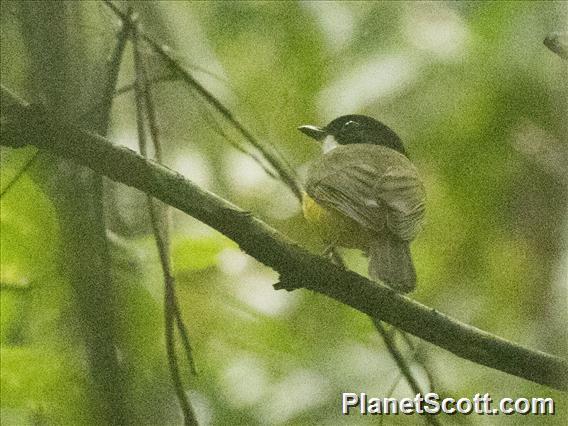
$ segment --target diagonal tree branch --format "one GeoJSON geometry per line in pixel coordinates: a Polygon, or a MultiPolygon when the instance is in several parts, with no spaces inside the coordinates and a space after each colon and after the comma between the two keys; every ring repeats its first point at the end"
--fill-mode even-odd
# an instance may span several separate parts
{"type": "MultiPolygon", "coordinates": [[[[403,330],[449,351],[462,358],[529,380],[561,390],[568,390],[568,362],[556,356],[524,347],[459,321],[397,293],[385,286],[373,282],[355,273],[336,266],[326,259],[308,252],[254,216],[217,196],[200,188],[176,172],[149,160],[124,147],[114,146],[106,139],[61,122],[37,106],[12,108],[11,114],[4,119],[0,144],[17,148],[28,145],[33,145],[91,169],[116,181],[136,188],[190,215],[217,230],[239,244],[242,250],[280,273],[281,281],[288,284],[288,289],[302,287],[328,296],[372,317],[377,317],[403,330]]],[[[2,89],[2,97],[8,94],[2,89]]]]}

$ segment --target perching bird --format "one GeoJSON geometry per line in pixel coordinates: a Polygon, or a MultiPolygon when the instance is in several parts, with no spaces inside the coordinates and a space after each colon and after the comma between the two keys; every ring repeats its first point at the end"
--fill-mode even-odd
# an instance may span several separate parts
{"type": "Polygon", "coordinates": [[[359,115],[346,115],[333,120],[324,128],[308,125],[299,127],[300,131],[321,143],[324,154],[313,162],[308,172],[303,202],[303,210],[306,220],[312,224],[329,245],[363,250],[369,258],[369,276],[385,283],[398,292],[410,292],[416,287],[416,274],[411,257],[409,245],[422,228],[425,215],[425,189],[415,167],[408,158],[401,140],[389,127],[370,117],[359,115]]]}

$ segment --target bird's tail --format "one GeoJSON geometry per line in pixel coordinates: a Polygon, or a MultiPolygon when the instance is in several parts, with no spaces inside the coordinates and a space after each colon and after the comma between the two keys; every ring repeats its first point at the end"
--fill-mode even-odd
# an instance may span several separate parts
{"type": "Polygon", "coordinates": [[[380,280],[398,292],[403,293],[407,293],[413,290],[416,285],[416,274],[411,257],[409,246],[409,242],[401,240],[389,234],[376,239],[371,244],[368,252],[369,260],[369,274],[371,278],[380,280]]]}

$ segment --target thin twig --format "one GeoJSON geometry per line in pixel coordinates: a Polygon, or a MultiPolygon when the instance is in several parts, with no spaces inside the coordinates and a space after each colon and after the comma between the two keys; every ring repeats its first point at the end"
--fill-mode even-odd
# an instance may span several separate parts
{"type": "MultiPolygon", "coordinates": [[[[250,157],[271,177],[278,180],[278,176],[263,163],[262,159],[257,156],[254,152],[248,151],[227,134],[216,120],[210,111],[203,104],[204,100],[202,98],[198,97],[191,91],[189,91],[190,96],[195,100],[202,113],[202,116],[207,124],[211,129],[225,140],[234,148],[243,154],[250,157]]],[[[180,79],[173,74],[172,75],[155,77],[147,80],[152,85],[163,82],[172,82],[177,81],[180,79]]],[[[115,92],[115,96],[119,96],[128,92],[134,89],[134,84],[129,84],[120,88],[115,92]]]]}
{"type": "MultiPolygon", "coordinates": [[[[281,156],[277,155],[273,147],[264,145],[258,141],[246,127],[238,120],[228,108],[194,78],[164,46],[157,42],[150,36],[140,30],[139,36],[147,42],[153,50],[159,54],[168,66],[179,74],[182,80],[194,89],[210,104],[255,148],[265,157],[267,161],[274,169],[283,182],[284,182],[300,201],[302,198],[302,192],[301,187],[292,169],[281,156]]],[[[128,19],[127,15],[123,12],[109,0],[103,0],[106,5],[123,21],[128,19]]]]}
{"type": "MultiPolygon", "coordinates": [[[[147,70],[141,55],[141,44],[138,35],[134,41],[136,45],[135,49],[139,49],[138,56],[140,74],[143,92],[142,93],[144,100],[150,133],[156,159],[159,163],[163,163],[163,155],[158,123],[151,85],[147,70]]],[[[172,289],[174,305],[172,314],[175,316],[175,322],[182,338],[182,341],[191,370],[195,375],[196,371],[187,330],[184,323],[179,304],[175,290],[175,280],[171,279],[174,286],[172,289]]],[[[170,249],[169,222],[162,226],[161,239],[163,242],[161,250],[165,252],[169,253],[170,249]]],[[[169,218],[168,207],[160,208],[167,222],[169,218]]],[[[167,266],[171,271],[171,263],[168,259],[167,266]]],[[[136,36],[140,29],[137,25],[135,28],[136,36]]]]}
{"type": "MultiPolygon", "coordinates": [[[[263,160],[257,156],[254,152],[248,151],[227,134],[216,120],[210,111],[203,104],[204,100],[202,98],[198,97],[191,91],[189,91],[190,96],[195,100],[202,113],[202,115],[207,125],[216,133],[229,143],[234,148],[241,153],[250,157],[271,177],[278,180],[278,176],[264,164],[263,160]]],[[[180,81],[178,77],[174,74],[170,75],[160,76],[152,78],[148,78],[149,85],[153,86],[157,83],[180,81]]],[[[136,89],[134,83],[133,83],[122,86],[115,91],[114,96],[117,97],[136,89]]],[[[93,113],[90,110],[88,114],[93,113]]]]}
{"type": "Polygon", "coordinates": [[[414,344],[409,335],[403,331],[397,330],[410,349],[411,349],[413,354],[413,358],[422,368],[426,375],[428,382],[429,391],[433,393],[435,389],[439,387],[439,382],[435,379],[434,375],[427,364],[425,357],[421,349],[422,345],[420,343],[418,346],[414,344]]]}
{"type": "MultiPolygon", "coordinates": [[[[115,374],[122,374],[122,369],[115,349],[113,324],[116,320],[112,299],[112,261],[107,234],[107,229],[104,212],[104,175],[97,173],[93,173],[90,177],[92,192],[91,196],[94,221],[98,228],[93,230],[94,234],[100,241],[99,255],[101,255],[99,287],[94,291],[99,293],[101,299],[108,307],[103,310],[103,315],[112,314],[109,318],[111,322],[106,325],[113,340],[103,343],[108,346],[107,350],[112,358],[113,370],[108,370],[104,365],[99,368],[104,374],[99,380],[106,381],[115,374]]],[[[106,76],[106,80],[103,86],[102,98],[103,102],[96,115],[88,119],[89,128],[95,128],[99,134],[106,136],[108,133],[113,102],[113,94],[116,87],[129,34],[129,27],[122,27],[118,35],[106,76]]],[[[113,382],[106,384],[109,388],[109,397],[113,398],[121,411],[115,422],[126,424],[131,412],[131,406],[127,403],[128,397],[128,391],[127,386],[123,379],[116,377],[113,382]],[[118,384],[122,385],[122,389],[111,389],[118,384]]],[[[93,289],[84,291],[83,304],[93,303],[92,297],[93,289]]],[[[95,325],[99,320],[91,309],[86,309],[95,325]]],[[[95,347],[99,346],[95,350],[100,351],[100,336],[93,342],[95,347]]],[[[74,239],[83,239],[85,235],[76,235],[74,239]]],[[[93,331],[97,336],[100,331],[95,331],[93,326],[93,331]]],[[[86,258],[87,262],[92,260],[86,258]]]]}
{"type": "Polygon", "coordinates": [[[391,334],[386,329],[379,319],[372,317],[372,321],[380,335],[390,348],[389,350],[399,369],[404,376],[414,393],[419,393],[424,395],[417,381],[413,376],[407,363],[402,354],[398,349],[391,334]]]}
{"type": "MultiPolygon", "coordinates": [[[[196,418],[183,386],[176,354],[174,329],[177,323],[178,328],[183,329],[184,327],[177,303],[175,291],[175,280],[171,272],[171,264],[169,248],[169,234],[167,224],[162,223],[160,219],[167,214],[167,209],[161,209],[156,200],[148,195],[147,199],[151,222],[160,259],[165,284],[164,297],[165,335],[169,366],[175,391],[183,413],[185,425],[197,424],[196,418]]],[[[141,46],[136,23],[132,23],[132,36],[134,51],[135,73],[135,92],[138,134],[140,151],[144,157],[148,157],[145,128],[145,116],[147,116],[156,159],[160,162],[162,161],[162,153],[154,105],[147,79],[146,68],[142,57],[141,46]]],[[[190,350],[188,350],[188,358],[192,360],[190,350]]],[[[192,361],[189,366],[194,366],[192,361]]]]}
{"type": "Polygon", "coordinates": [[[271,177],[278,180],[278,176],[264,164],[263,160],[255,153],[247,150],[226,133],[209,110],[206,105],[203,105],[204,101],[202,98],[196,96],[193,92],[189,91],[190,94],[196,102],[202,113],[202,116],[209,127],[216,133],[228,142],[235,149],[251,158],[271,177]]]}
{"type": "Polygon", "coordinates": [[[401,371],[399,370],[395,379],[391,385],[388,389],[386,393],[386,397],[389,397],[393,395],[395,391],[403,377],[403,375],[401,371]]]}
{"type": "MultiPolygon", "coordinates": [[[[403,355],[399,350],[393,337],[385,328],[381,321],[376,318],[372,318],[373,323],[377,331],[378,331],[386,345],[400,372],[403,375],[410,386],[414,394],[421,394],[423,397],[425,394],[420,387],[403,355]]],[[[426,414],[424,418],[427,423],[434,425],[440,425],[440,423],[434,416],[426,414]]]]}
{"type": "MultiPolygon", "coordinates": [[[[399,370],[395,379],[389,388],[386,393],[386,397],[389,397],[394,394],[394,390],[395,391],[403,376],[403,375],[400,370],[399,370]]],[[[384,421],[387,416],[380,416],[379,418],[378,425],[383,425],[384,421]]]]}
{"type": "Polygon", "coordinates": [[[111,61],[109,77],[104,88],[103,103],[96,108],[99,116],[96,121],[101,127],[98,132],[106,135],[110,121],[110,116],[114,99],[114,93],[116,89],[120,68],[127,41],[130,35],[131,28],[128,22],[123,22],[123,25],[117,37],[117,44],[111,61]]]}
{"type": "MultiPolygon", "coordinates": [[[[154,148],[156,159],[159,163],[163,163],[163,157],[155,106],[145,64],[141,60],[140,69],[140,73],[143,90],[144,103],[146,107],[146,114],[148,118],[148,123],[154,148]]],[[[174,287],[173,291],[174,297],[174,311],[177,327],[181,335],[183,344],[190,367],[193,373],[196,373],[192,352],[187,330],[184,323],[176,293],[174,287]]],[[[169,253],[170,248],[169,235],[169,224],[166,224],[163,228],[161,235],[161,239],[163,243],[162,251],[166,251],[169,253]]],[[[168,208],[161,209],[164,217],[168,217],[168,208]]],[[[140,41],[136,38],[136,48],[140,50],[140,41]]],[[[171,270],[171,262],[167,261],[167,265],[171,270]]],[[[138,34],[139,28],[135,27],[136,34],[138,34]]],[[[140,52],[138,53],[139,61],[141,58],[140,52]]]]}
{"type": "Polygon", "coordinates": [[[4,197],[8,192],[19,180],[32,166],[35,162],[39,156],[40,151],[35,151],[26,162],[5,187],[1,190],[0,194],[0,198],[4,197]]]}
{"type": "Polygon", "coordinates": [[[197,370],[193,356],[192,346],[191,345],[187,328],[185,325],[179,304],[179,301],[176,294],[174,300],[174,312],[177,328],[180,335],[189,367],[193,374],[197,376],[197,370]]]}
{"type": "MultiPolygon", "coordinates": [[[[167,82],[174,82],[180,79],[173,74],[170,75],[158,76],[148,80],[148,85],[152,86],[158,83],[167,82]]],[[[135,83],[130,83],[132,84],[127,84],[119,88],[115,91],[114,96],[117,97],[129,92],[135,90],[135,83]]]]}

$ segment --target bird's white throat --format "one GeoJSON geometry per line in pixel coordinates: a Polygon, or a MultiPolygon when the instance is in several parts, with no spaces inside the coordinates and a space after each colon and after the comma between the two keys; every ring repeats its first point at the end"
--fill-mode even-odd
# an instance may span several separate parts
{"type": "Polygon", "coordinates": [[[322,144],[322,149],[324,154],[328,153],[339,145],[337,141],[333,135],[327,135],[323,141],[322,144]]]}

